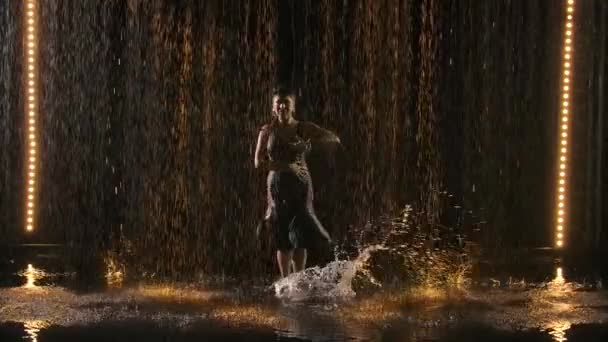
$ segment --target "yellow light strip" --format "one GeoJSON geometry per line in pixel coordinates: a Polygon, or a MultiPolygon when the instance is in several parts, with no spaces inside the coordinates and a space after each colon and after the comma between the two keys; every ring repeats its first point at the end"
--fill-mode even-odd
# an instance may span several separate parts
{"type": "Polygon", "coordinates": [[[571,110],[570,99],[572,58],[573,26],[574,0],[567,0],[566,13],[566,19],[564,31],[564,40],[562,89],[560,119],[558,123],[560,128],[560,142],[558,147],[559,163],[557,182],[557,198],[556,221],[555,244],[557,248],[563,247],[565,243],[565,219],[567,210],[566,199],[566,190],[568,166],[568,135],[571,110]]]}
{"type": "Polygon", "coordinates": [[[33,231],[35,214],[36,209],[35,204],[36,185],[37,153],[37,130],[36,126],[37,118],[37,81],[36,77],[37,63],[37,36],[36,23],[37,17],[35,0],[24,0],[25,7],[24,10],[26,31],[24,37],[25,58],[27,70],[25,82],[25,102],[26,106],[25,111],[26,115],[27,135],[26,153],[27,157],[27,168],[26,183],[27,187],[25,226],[27,231],[33,231]]]}

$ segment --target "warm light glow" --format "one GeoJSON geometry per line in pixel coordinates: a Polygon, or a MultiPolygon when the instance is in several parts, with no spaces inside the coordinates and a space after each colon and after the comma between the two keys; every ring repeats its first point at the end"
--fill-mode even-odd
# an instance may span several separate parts
{"type": "MultiPolygon", "coordinates": [[[[561,117],[562,125],[560,126],[560,135],[562,138],[560,142],[559,155],[558,188],[557,186],[559,200],[557,204],[557,221],[556,230],[560,233],[557,233],[555,243],[557,247],[562,247],[564,234],[561,233],[564,228],[563,224],[566,213],[566,207],[564,202],[565,196],[566,173],[565,173],[567,157],[567,152],[568,122],[569,107],[570,89],[570,69],[572,66],[571,61],[571,47],[573,32],[571,28],[573,27],[572,18],[572,14],[567,14],[566,28],[564,31],[564,51],[563,75],[564,73],[562,92],[562,104],[561,117]]],[[[567,13],[572,13],[573,9],[574,0],[568,0],[567,13]]],[[[561,277],[561,268],[558,268],[558,277],[561,277]]]]}
{"type": "MultiPolygon", "coordinates": [[[[26,47],[27,56],[25,56],[25,64],[26,70],[30,70],[27,74],[28,78],[27,82],[28,86],[26,93],[25,112],[29,115],[29,120],[25,120],[27,132],[29,130],[28,139],[31,148],[26,150],[29,171],[26,175],[26,181],[29,185],[27,189],[27,205],[26,231],[32,231],[35,212],[34,207],[34,201],[36,169],[36,136],[34,133],[36,130],[36,117],[37,113],[35,112],[37,97],[33,95],[36,93],[36,83],[34,71],[36,68],[36,61],[35,57],[37,44],[36,39],[36,29],[35,25],[36,7],[33,0],[27,2],[27,9],[25,12],[25,20],[28,34],[24,34],[24,43],[26,47]]],[[[34,270],[29,264],[28,272],[34,270]]]]}
{"type": "Polygon", "coordinates": [[[563,271],[561,267],[557,267],[556,272],[556,276],[555,281],[558,282],[563,282],[564,280],[563,275],[563,271]]]}
{"type": "Polygon", "coordinates": [[[24,274],[27,280],[27,283],[23,286],[27,288],[32,288],[36,287],[35,283],[36,279],[37,271],[32,265],[33,264],[28,264],[27,268],[24,274]]]}

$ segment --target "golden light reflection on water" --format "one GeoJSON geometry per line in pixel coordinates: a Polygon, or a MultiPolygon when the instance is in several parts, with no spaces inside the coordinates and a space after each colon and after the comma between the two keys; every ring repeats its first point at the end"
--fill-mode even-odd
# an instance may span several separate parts
{"type": "MultiPolygon", "coordinates": [[[[562,267],[557,266],[555,272],[555,276],[549,285],[550,296],[551,295],[555,297],[566,296],[570,291],[565,280],[562,267]]],[[[571,325],[570,321],[564,320],[558,320],[547,324],[546,329],[552,337],[554,341],[559,342],[567,341],[566,334],[569,329],[570,329],[571,325]]],[[[561,312],[569,312],[573,307],[567,303],[554,303],[553,308],[561,312]]]]}
{"type": "Polygon", "coordinates": [[[348,306],[338,309],[338,315],[343,318],[348,319],[353,319],[360,322],[375,322],[392,320],[402,318],[405,309],[409,306],[415,307],[422,306],[428,309],[433,309],[444,303],[457,301],[464,298],[464,291],[456,289],[452,291],[446,289],[430,287],[416,287],[399,294],[382,294],[358,301],[352,306],[348,306]]]}
{"type": "Polygon", "coordinates": [[[135,298],[140,297],[153,300],[167,304],[185,304],[194,305],[194,309],[204,314],[207,318],[219,320],[231,325],[237,326],[246,325],[262,327],[274,327],[279,326],[284,323],[282,318],[270,307],[260,303],[243,302],[230,296],[229,292],[223,291],[203,290],[199,288],[167,284],[161,284],[157,285],[143,285],[131,290],[125,291],[135,298]]]}
{"type": "Polygon", "coordinates": [[[214,309],[210,316],[213,319],[218,319],[226,323],[238,326],[247,325],[261,327],[275,328],[282,326],[285,322],[285,318],[280,316],[274,311],[259,305],[240,305],[236,306],[230,305],[225,306],[220,306],[214,309]]]}
{"type": "Polygon", "coordinates": [[[225,293],[218,291],[209,291],[193,288],[173,286],[164,284],[166,285],[143,285],[138,287],[134,292],[144,297],[156,299],[160,299],[168,301],[172,301],[178,303],[185,303],[190,302],[204,304],[205,302],[215,298],[221,298],[225,293]]]}
{"type": "Polygon", "coordinates": [[[548,327],[549,334],[553,337],[554,341],[558,342],[562,342],[567,341],[566,334],[567,330],[569,330],[571,326],[570,322],[566,321],[559,321],[552,324],[552,325],[548,327]]]}
{"type": "Polygon", "coordinates": [[[556,275],[553,281],[556,284],[564,284],[565,282],[565,280],[563,276],[563,270],[561,267],[557,267],[556,270],[556,275]]]}
{"type": "Polygon", "coordinates": [[[26,284],[22,287],[30,289],[38,288],[37,284],[36,286],[36,281],[40,279],[44,276],[44,272],[40,270],[35,268],[32,264],[28,264],[26,270],[22,272],[22,275],[26,277],[26,284]]]}
{"type": "Polygon", "coordinates": [[[116,259],[110,257],[106,257],[105,259],[106,269],[105,279],[106,277],[106,283],[109,288],[119,288],[123,286],[125,276],[125,272],[124,267],[121,267],[120,263],[114,260],[116,259]]]}
{"type": "Polygon", "coordinates": [[[38,333],[39,333],[41,329],[45,328],[49,325],[46,322],[42,321],[27,321],[25,322],[24,323],[24,331],[25,331],[27,335],[27,339],[32,342],[38,342],[38,333]]]}

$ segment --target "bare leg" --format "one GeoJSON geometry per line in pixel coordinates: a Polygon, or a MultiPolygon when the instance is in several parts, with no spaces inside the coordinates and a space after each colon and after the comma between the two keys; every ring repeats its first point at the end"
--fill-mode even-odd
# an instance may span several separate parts
{"type": "Polygon", "coordinates": [[[307,254],[307,250],[303,248],[296,248],[293,253],[294,270],[297,272],[304,270],[304,269],[306,265],[307,254]]]}
{"type": "Polygon", "coordinates": [[[293,250],[283,251],[278,250],[277,253],[277,261],[281,275],[283,278],[289,275],[290,271],[290,266],[292,262],[293,256],[293,250]]]}

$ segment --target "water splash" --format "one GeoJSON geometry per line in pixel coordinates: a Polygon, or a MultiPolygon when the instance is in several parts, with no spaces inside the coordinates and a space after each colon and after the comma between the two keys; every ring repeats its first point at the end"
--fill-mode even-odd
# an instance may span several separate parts
{"type": "Polygon", "coordinates": [[[367,266],[373,252],[380,250],[388,250],[388,247],[381,245],[374,245],[366,248],[353,260],[338,260],[331,262],[322,268],[317,266],[292,274],[272,284],[276,297],[282,299],[287,299],[293,301],[301,301],[315,299],[335,299],[340,300],[352,298],[356,296],[356,292],[353,287],[353,281],[357,274],[361,274],[373,284],[380,286],[380,283],[367,271],[367,266]]]}

